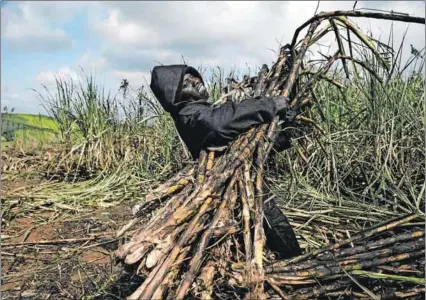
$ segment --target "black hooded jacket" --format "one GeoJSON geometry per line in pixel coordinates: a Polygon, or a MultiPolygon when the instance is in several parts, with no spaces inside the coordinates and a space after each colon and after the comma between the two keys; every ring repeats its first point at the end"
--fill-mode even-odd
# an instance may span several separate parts
{"type": "Polygon", "coordinates": [[[150,87],[164,109],[171,114],[175,122],[176,127],[181,137],[186,144],[194,159],[197,159],[202,148],[216,146],[224,146],[241,134],[245,132],[253,126],[271,122],[276,114],[277,109],[273,100],[265,97],[259,97],[255,99],[248,99],[238,103],[228,102],[218,107],[214,108],[204,99],[197,100],[191,99],[182,99],[181,94],[183,78],[187,72],[202,79],[201,75],[194,68],[184,65],[171,65],[169,66],[158,66],[153,69],[151,83],[150,87]]]}

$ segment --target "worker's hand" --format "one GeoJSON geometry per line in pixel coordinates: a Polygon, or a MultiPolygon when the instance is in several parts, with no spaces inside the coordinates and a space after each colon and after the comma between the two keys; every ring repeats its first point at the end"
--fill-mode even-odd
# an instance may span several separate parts
{"type": "Polygon", "coordinates": [[[277,115],[279,115],[281,119],[282,119],[288,122],[293,122],[295,119],[297,115],[297,111],[290,108],[290,103],[289,105],[290,100],[288,97],[282,96],[275,96],[277,97],[272,97],[272,98],[276,105],[277,109],[277,115]]]}
{"type": "Polygon", "coordinates": [[[287,108],[285,115],[285,119],[286,121],[291,123],[294,122],[295,119],[297,115],[297,111],[291,108],[289,108],[288,110],[287,108]]]}

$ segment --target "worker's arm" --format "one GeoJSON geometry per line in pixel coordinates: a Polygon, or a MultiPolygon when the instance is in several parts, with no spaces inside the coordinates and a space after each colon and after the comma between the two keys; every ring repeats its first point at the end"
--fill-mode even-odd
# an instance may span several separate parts
{"type": "Polygon", "coordinates": [[[200,147],[220,146],[224,145],[233,140],[239,135],[247,131],[254,126],[271,122],[276,115],[283,112],[285,104],[277,102],[276,98],[257,97],[259,98],[245,100],[239,103],[228,102],[218,107],[213,108],[205,104],[200,104],[196,102],[188,103],[179,113],[178,120],[179,124],[178,127],[185,127],[185,131],[190,131],[194,132],[194,138],[196,136],[202,139],[200,147]]]}

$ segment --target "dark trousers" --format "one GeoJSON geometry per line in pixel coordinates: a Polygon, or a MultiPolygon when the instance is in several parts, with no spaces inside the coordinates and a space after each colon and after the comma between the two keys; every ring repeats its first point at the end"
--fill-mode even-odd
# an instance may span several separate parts
{"type": "Polygon", "coordinates": [[[294,257],[302,254],[302,253],[294,232],[286,217],[276,203],[274,199],[272,199],[264,203],[264,230],[266,238],[266,246],[272,251],[278,255],[280,259],[284,259],[294,257]]]}

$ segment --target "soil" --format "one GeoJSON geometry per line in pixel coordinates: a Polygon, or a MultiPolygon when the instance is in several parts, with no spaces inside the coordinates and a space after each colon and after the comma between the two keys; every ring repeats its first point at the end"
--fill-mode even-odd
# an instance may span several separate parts
{"type": "MultiPolygon", "coordinates": [[[[3,213],[2,229],[1,299],[121,299],[130,293],[125,288],[133,287],[126,274],[122,272],[121,265],[115,262],[113,252],[118,247],[119,243],[114,237],[115,232],[127,220],[131,217],[130,203],[125,203],[113,208],[93,210],[85,214],[59,210],[47,207],[39,208],[23,213],[19,208],[19,198],[14,206],[8,205],[9,209],[3,213]]],[[[4,180],[2,186],[2,192],[18,189],[41,183],[41,181],[27,180],[4,180]]]]}

